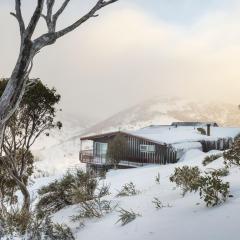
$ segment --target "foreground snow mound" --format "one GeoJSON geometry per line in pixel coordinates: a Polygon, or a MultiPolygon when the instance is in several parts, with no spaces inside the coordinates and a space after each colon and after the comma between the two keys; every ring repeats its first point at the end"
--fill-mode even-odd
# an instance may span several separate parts
{"type": "MultiPolygon", "coordinates": [[[[202,172],[213,168],[217,169],[223,167],[223,160],[221,157],[203,168],[202,161],[207,154],[194,150],[185,154],[183,161],[176,164],[147,166],[142,168],[119,170],[113,170],[107,173],[106,179],[101,181],[111,185],[110,190],[111,194],[105,198],[119,205],[116,210],[102,218],[98,219],[89,219],[84,222],[85,227],[80,227],[80,222],[72,222],[70,218],[78,213],[78,205],[67,207],[56,213],[52,218],[55,222],[68,224],[71,228],[76,238],[76,239],[101,240],[110,240],[114,239],[129,240],[137,240],[142,239],[157,240],[161,239],[168,240],[177,240],[181,239],[188,240],[203,240],[215,240],[238,239],[239,231],[238,224],[240,208],[240,198],[239,169],[234,167],[230,169],[230,175],[222,178],[224,182],[229,181],[231,194],[235,197],[229,199],[225,204],[212,208],[207,208],[202,200],[199,199],[199,194],[189,193],[182,197],[180,189],[176,189],[175,185],[169,181],[169,177],[174,171],[175,167],[180,167],[186,165],[195,166],[199,166],[202,172]],[[119,207],[139,213],[142,217],[137,217],[135,220],[124,226],[116,223],[119,218],[119,207]],[[126,197],[115,197],[123,185],[132,181],[140,193],[134,196],[126,197]],[[170,206],[157,210],[152,202],[156,196],[164,205],[170,206]],[[160,184],[156,183],[155,178],[160,173],[160,184]]],[[[32,185],[33,190],[37,189],[32,185]]]]}

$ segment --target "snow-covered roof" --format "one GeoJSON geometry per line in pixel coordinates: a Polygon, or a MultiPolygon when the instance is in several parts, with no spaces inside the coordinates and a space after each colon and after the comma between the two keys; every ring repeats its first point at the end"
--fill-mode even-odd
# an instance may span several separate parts
{"type": "Polygon", "coordinates": [[[125,132],[135,136],[140,137],[157,142],[163,144],[173,144],[187,142],[195,142],[203,140],[207,140],[211,141],[212,140],[216,140],[222,138],[233,138],[237,136],[240,132],[240,128],[228,127],[211,127],[211,132],[210,136],[202,135],[197,129],[197,127],[191,126],[182,126],[178,127],[170,126],[151,126],[135,131],[125,131],[125,132]]]}

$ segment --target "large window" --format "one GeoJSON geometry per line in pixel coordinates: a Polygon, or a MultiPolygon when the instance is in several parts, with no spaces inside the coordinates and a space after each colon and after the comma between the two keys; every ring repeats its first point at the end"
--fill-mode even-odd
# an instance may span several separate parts
{"type": "Polygon", "coordinates": [[[107,153],[108,144],[107,143],[95,142],[94,144],[94,148],[95,156],[105,158],[107,153]]]}
{"type": "Polygon", "coordinates": [[[148,145],[140,144],[140,152],[155,152],[155,145],[148,145]]]}

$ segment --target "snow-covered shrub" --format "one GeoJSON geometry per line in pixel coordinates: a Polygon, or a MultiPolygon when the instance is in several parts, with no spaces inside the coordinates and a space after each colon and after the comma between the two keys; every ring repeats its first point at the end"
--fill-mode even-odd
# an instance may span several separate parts
{"type": "Polygon", "coordinates": [[[225,151],[223,155],[224,159],[224,161],[225,165],[229,166],[233,165],[240,166],[240,139],[237,139],[233,144],[229,150],[225,151]]]}
{"type": "Polygon", "coordinates": [[[117,211],[120,213],[118,221],[116,223],[122,222],[121,223],[122,227],[123,226],[127,224],[136,219],[136,217],[142,216],[138,213],[133,212],[133,210],[129,210],[129,211],[122,208],[119,209],[121,210],[117,211]]]}
{"type": "Polygon", "coordinates": [[[35,215],[31,212],[27,212],[21,210],[18,205],[13,205],[15,206],[12,206],[7,209],[0,209],[0,236],[3,235],[13,236],[16,235],[21,235],[25,234],[26,230],[30,223],[29,219],[30,219],[35,215]]]}
{"type": "Polygon", "coordinates": [[[155,178],[155,182],[158,184],[160,184],[160,174],[159,172],[155,178]]]}
{"type": "Polygon", "coordinates": [[[131,196],[136,195],[140,193],[140,191],[136,190],[136,189],[135,185],[131,182],[129,183],[125,183],[127,184],[123,185],[122,189],[118,192],[117,197],[127,196],[131,196]]]}
{"type": "Polygon", "coordinates": [[[79,205],[79,212],[78,214],[73,216],[72,219],[74,221],[81,221],[87,218],[100,218],[107,214],[111,212],[115,209],[116,205],[113,205],[112,201],[102,199],[104,196],[109,195],[109,185],[103,185],[96,191],[96,195],[94,195],[93,199],[88,201],[82,201],[79,205]]]}
{"type": "Polygon", "coordinates": [[[221,180],[220,177],[227,174],[226,170],[220,169],[216,170],[206,173],[206,175],[202,176],[198,167],[191,167],[185,166],[181,168],[175,168],[175,173],[170,176],[170,181],[175,182],[178,187],[182,188],[184,196],[186,192],[195,192],[199,191],[200,198],[204,200],[207,206],[210,207],[221,204],[226,201],[229,196],[229,184],[227,181],[226,183],[221,180]]]}
{"type": "Polygon", "coordinates": [[[53,213],[58,211],[66,206],[93,199],[94,192],[97,186],[97,180],[88,173],[86,173],[81,170],[76,170],[76,172],[71,173],[69,172],[61,179],[49,184],[49,185],[45,186],[38,191],[39,196],[40,194],[40,199],[36,207],[40,214],[45,212],[49,213],[53,213]]]}
{"type": "Polygon", "coordinates": [[[176,185],[182,189],[182,192],[183,196],[188,192],[192,192],[192,191],[196,192],[199,188],[199,181],[201,177],[200,174],[201,173],[198,167],[194,167],[184,166],[182,168],[180,167],[175,168],[175,172],[170,177],[170,181],[176,183],[176,185]]]}
{"type": "Polygon", "coordinates": [[[29,240],[43,240],[41,239],[48,240],[75,240],[75,239],[71,230],[67,225],[63,224],[56,224],[52,222],[51,218],[48,216],[46,218],[42,219],[37,219],[39,218],[32,219],[29,226],[28,226],[26,234],[24,239],[29,240]]]}
{"type": "Polygon", "coordinates": [[[230,187],[228,182],[223,182],[218,175],[219,173],[215,171],[214,171],[210,173],[209,173],[205,176],[201,178],[200,184],[199,186],[200,194],[200,198],[203,199],[208,207],[212,207],[220,204],[226,201],[229,195],[229,187],[230,187]]]}
{"type": "Polygon", "coordinates": [[[202,164],[205,166],[210,163],[216,160],[221,157],[222,157],[222,154],[218,153],[220,154],[213,154],[209,156],[206,156],[203,161],[202,164]]]}
{"type": "Polygon", "coordinates": [[[197,127],[197,130],[200,134],[205,135],[206,135],[206,130],[203,128],[199,127],[198,129],[197,127]]]}
{"type": "Polygon", "coordinates": [[[11,214],[4,215],[0,214],[0,238],[1,240],[4,236],[6,240],[7,239],[37,240],[73,240],[75,239],[70,229],[67,225],[62,225],[53,223],[49,215],[45,215],[43,218],[39,218],[38,214],[36,212],[32,212],[27,216],[20,211],[16,209],[12,210],[11,214]],[[18,228],[23,225],[18,223],[19,221],[24,222],[25,228],[18,228]]]}
{"type": "Polygon", "coordinates": [[[240,133],[238,133],[235,137],[234,139],[236,140],[240,139],[240,133]]]}
{"type": "Polygon", "coordinates": [[[165,205],[156,197],[155,197],[152,202],[154,205],[156,209],[160,209],[168,207],[170,207],[172,206],[168,203],[169,204],[165,205]]]}
{"type": "Polygon", "coordinates": [[[227,167],[224,167],[216,170],[214,170],[215,174],[219,176],[220,177],[224,177],[229,175],[229,171],[227,167]]]}
{"type": "Polygon", "coordinates": [[[97,198],[92,200],[80,203],[80,209],[78,214],[72,217],[73,222],[74,221],[78,221],[81,220],[85,218],[100,218],[109,213],[113,211],[114,207],[112,204],[112,202],[107,200],[102,200],[101,198],[97,198]]]}

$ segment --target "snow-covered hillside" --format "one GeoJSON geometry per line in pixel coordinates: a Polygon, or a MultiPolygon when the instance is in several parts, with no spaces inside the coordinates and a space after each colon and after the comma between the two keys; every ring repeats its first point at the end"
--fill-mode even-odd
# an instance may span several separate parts
{"type": "Polygon", "coordinates": [[[91,121],[85,119],[81,119],[61,113],[56,117],[56,120],[60,120],[63,125],[62,129],[57,129],[51,130],[49,136],[43,135],[39,138],[33,146],[32,151],[35,157],[37,170],[38,169],[52,175],[64,172],[68,168],[79,164],[79,155],[80,141],[78,136],[88,127],[91,121]]]}
{"type": "MultiPolygon", "coordinates": [[[[119,213],[115,211],[100,219],[86,220],[85,227],[79,228],[79,223],[72,223],[71,216],[77,214],[78,209],[77,205],[65,208],[54,215],[54,221],[68,224],[71,228],[77,240],[84,239],[92,240],[96,239],[101,240],[110,240],[114,239],[129,240],[137,240],[141,239],[152,240],[157,240],[161,239],[170,240],[193,240],[191,239],[200,240],[233,240],[238,239],[239,231],[238,223],[239,219],[240,203],[239,169],[235,167],[231,167],[229,176],[223,177],[223,181],[229,181],[231,193],[234,197],[229,198],[227,202],[219,206],[208,209],[200,198],[198,193],[189,193],[182,197],[180,189],[176,189],[174,184],[169,181],[169,177],[173,172],[175,167],[186,165],[193,166],[199,166],[202,171],[212,168],[217,169],[223,167],[223,159],[221,158],[203,168],[202,161],[206,154],[198,150],[190,150],[179,163],[167,165],[155,165],[133,169],[117,170],[113,170],[108,173],[104,182],[111,185],[110,192],[112,193],[107,198],[127,210],[131,209],[142,216],[124,226],[116,223],[119,217],[119,213]],[[124,184],[132,181],[140,192],[137,196],[123,197],[116,197],[117,192],[124,184]],[[165,205],[172,206],[157,210],[152,203],[155,196],[165,205]],[[160,172],[160,184],[155,183],[155,178],[160,172]]],[[[44,179],[45,182],[53,179],[44,179]]],[[[37,189],[33,185],[32,189],[37,189]]]]}
{"type": "Polygon", "coordinates": [[[169,124],[174,121],[203,121],[216,122],[220,125],[225,126],[240,126],[240,112],[237,105],[219,102],[202,102],[177,98],[155,98],[150,100],[146,101],[135,106],[118,113],[111,117],[85,130],[84,133],[86,135],[94,133],[97,133],[114,130],[133,130],[148,126],[152,124],[154,125],[165,124],[169,124]]]}
{"type": "Polygon", "coordinates": [[[240,122],[240,112],[237,106],[229,104],[217,103],[202,103],[176,98],[155,98],[121,112],[111,117],[92,126],[92,122],[83,118],[79,119],[72,116],[66,115],[62,112],[56,119],[62,121],[63,127],[60,131],[58,130],[51,131],[49,137],[43,136],[38,140],[34,146],[33,151],[38,161],[36,165],[42,170],[51,173],[61,172],[79,163],[80,136],[85,135],[115,130],[133,130],[148,126],[152,124],[168,124],[174,121],[215,121],[221,125],[228,126],[239,126],[240,122]]]}

